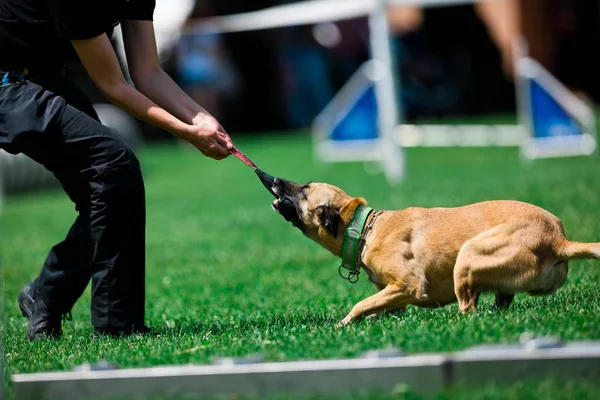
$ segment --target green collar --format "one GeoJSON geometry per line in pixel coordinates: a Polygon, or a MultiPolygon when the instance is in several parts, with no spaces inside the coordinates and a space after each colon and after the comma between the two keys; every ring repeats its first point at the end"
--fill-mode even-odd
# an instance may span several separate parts
{"type": "Polygon", "coordinates": [[[369,225],[365,229],[365,225],[369,216],[373,211],[373,209],[363,205],[359,205],[356,210],[352,219],[348,227],[345,231],[344,239],[342,247],[342,262],[338,269],[338,271],[341,277],[353,283],[357,282],[362,264],[361,259],[361,255],[365,242],[365,236],[374,223],[379,212],[375,212],[374,217],[369,225]],[[348,276],[342,275],[342,268],[349,270],[348,276]]]}

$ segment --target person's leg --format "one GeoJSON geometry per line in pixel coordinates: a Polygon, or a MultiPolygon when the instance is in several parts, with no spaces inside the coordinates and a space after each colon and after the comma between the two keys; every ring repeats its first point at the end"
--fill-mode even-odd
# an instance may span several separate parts
{"type": "Polygon", "coordinates": [[[139,163],[133,152],[125,142],[113,132],[87,116],[83,115],[68,107],[60,121],[66,134],[70,139],[68,154],[77,155],[83,152],[87,153],[80,173],[88,183],[89,197],[86,204],[88,211],[90,227],[90,256],[92,275],[92,324],[97,328],[129,328],[133,326],[143,327],[144,317],[145,267],[145,191],[139,163]]]}
{"type": "MultiPolygon", "coordinates": [[[[56,133],[58,116],[64,111],[65,99],[55,95],[38,85],[28,83],[24,85],[13,84],[0,88],[0,148],[12,154],[22,153],[45,165],[45,160],[60,159],[62,155],[57,145],[60,141],[56,133]]],[[[56,280],[63,281],[63,291],[56,297],[40,296],[38,288],[39,278],[35,279],[26,285],[19,295],[18,304],[23,315],[29,319],[28,338],[33,339],[44,336],[56,337],[61,335],[61,317],[68,312],[89,281],[90,271],[85,250],[87,242],[88,229],[80,216],[69,231],[65,240],[53,247],[49,253],[42,269],[48,271],[56,280]],[[70,297],[75,299],[68,305],[70,297]]],[[[57,177],[71,199],[75,201],[82,196],[78,192],[79,185],[65,173],[57,177]]]]}
{"type": "MultiPolygon", "coordinates": [[[[64,99],[30,83],[17,90],[33,92],[4,96],[20,107],[21,115],[14,115],[0,127],[12,130],[9,151],[23,153],[42,164],[56,175],[76,204],[82,219],[86,220],[87,236],[87,265],[92,275],[92,324],[97,328],[107,328],[110,332],[137,328],[144,329],[145,210],[144,187],[138,160],[125,142],[114,132],[72,106],[65,104],[64,99]],[[24,126],[16,117],[30,117],[31,126],[24,126]]],[[[66,264],[59,262],[48,262],[36,280],[36,310],[38,298],[46,320],[54,319],[69,309],[85,287],[82,283],[84,274],[68,273],[66,264]]]]}
{"type": "MultiPolygon", "coordinates": [[[[85,183],[78,205],[81,214],[88,218],[89,242],[87,247],[92,277],[92,299],[91,310],[93,327],[114,331],[144,328],[145,288],[145,190],[139,162],[130,147],[113,131],[68,104],[58,122],[64,141],[60,146],[63,157],[50,163],[50,168],[59,173],[65,171],[75,171],[80,181],[85,183]]],[[[44,273],[40,274],[40,286],[47,288],[49,297],[60,286],[61,279],[57,283],[52,274],[44,273]]]]}
{"type": "MultiPolygon", "coordinates": [[[[32,338],[42,335],[59,336],[63,333],[57,316],[68,314],[70,319],[70,310],[86,288],[91,278],[91,269],[89,263],[89,219],[86,213],[80,213],[69,230],[65,239],[52,247],[49,252],[39,275],[46,275],[44,282],[64,282],[58,308],[58,312],[51,314],[51,322],[47,321],[48,314],[44,312],[37,312],[34,319],[35,300],[36,296],[43,302],[43,298],[39,295],[37,278],[25,285],[19,295],[18,301],[22,314],[30,320],[28,336],[32,338]]],[[[91,103],[72,81],[63,79],[43,81],[44,90],[49,90],[63,97],[66,102],[98,121],[98,116],[91,103]]],[[[85,195],[85,183],[77,172],[67,168],[53,171],[71,200],[76,204],[76,210],[79,211],[78,204],[85,195]]],[[[43,304],[39,308],[44,308],[43,304]]]]}
{"type": "Polygon", "coordinates": [[[70,310],[87,286],[89,282],[91,274],[88,262],[87,250],[89,237],[88,232],[88,223],[85,216],[79,215],[69,230],[65,239],[52,247],[43,265],[40,275],[46,277],[41,281],[46,284],[50,282],[62,282],[62,290],[54,305],[50,305],[50,311],[48,312],[47,296],[40,296],[40,291],[44,292],[46,288],[39,286],[40,278],[38,277],[26,285],[19,294],[18,303],[23,315],[30,320],[28,335],[32,339],[41,335],[58,336],[62,334],[60,317],[66,314],[70,314],[70,310]],[[38,309],[36,312],[36,298],[38,309]]]}

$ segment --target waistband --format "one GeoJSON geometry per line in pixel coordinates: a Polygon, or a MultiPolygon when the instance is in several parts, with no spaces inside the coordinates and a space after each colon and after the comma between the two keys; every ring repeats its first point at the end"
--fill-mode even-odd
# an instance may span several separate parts
{"type": "Polygon", "coordinates": [[[57,69],[33,69],[22,67],[24,68],[10,68],[6,69],[0,68],[0,86],[4,86],[15,83],[24,83],[25,81],[40,78],[62,78],[66,77],[66,68],[64,67],[57,69]]]}

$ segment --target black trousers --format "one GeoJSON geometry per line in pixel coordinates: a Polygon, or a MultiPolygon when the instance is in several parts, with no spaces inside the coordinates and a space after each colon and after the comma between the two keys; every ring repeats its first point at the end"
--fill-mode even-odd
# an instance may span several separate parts
{"type": "Polygon", "coordinates": [[[89,101],[71,79],[63,77],[51,77],[0,87],[0,148],[12,154],[23,153],[41,164],[55,175],[74,204],[78,216],[64,239],[51,249],[35,282],[35,302],[43,302],[48,313],[63,314],[68,313],[92,279],[91,321],[94,327],[125,327],[144,325],[145,295],[145,189],[138,159],[124,140],[113,131],[100,123],[97,115],[89,101]]]}

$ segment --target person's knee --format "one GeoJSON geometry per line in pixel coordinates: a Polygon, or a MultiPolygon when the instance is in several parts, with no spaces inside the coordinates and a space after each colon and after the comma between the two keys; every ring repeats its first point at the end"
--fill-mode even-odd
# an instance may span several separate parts
{"type": "MultiPolygon", "coordinates": [[[[126,185],[133,189],[139,189],[143,190],[143,182],[140,162],[133,150],[128,144],[118,137],[105,136],[106,138],[102,143],[97,146],[99,154],[93,167],[95,171],[97,179],[101,181],[104,185],[126,185]]],[[[114,132],[113,135],[118,135],[114,132]]]]}
{"type": "Polygon", "coordinates": [[[128,145],[124,144],[119,150],[118,159],[114,162],[119,165],[116,167],[120,172],[119,177],[129,186],[129,190],[139,192],[144,190],[143,185],[143,181],[140,162],[133,150],[128,145]]]}
{"type": "Polygon", "coordinates": [[[137,173],[140,169],[140,164],[138,159],[134,152],[127,144],[123,143],[117,143],[111,145],[109,152],[109,161],[106,166],[127,172],[137,173]]]}
{"type": "Polygon", "coordinates": [[[126,170],[129,174],[132,179],[141,179],[141,166],[139,160],[133,150],[128,146],[124,144],[123,153],[124,161],[124,165],[126,170]]]}

